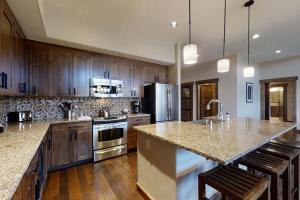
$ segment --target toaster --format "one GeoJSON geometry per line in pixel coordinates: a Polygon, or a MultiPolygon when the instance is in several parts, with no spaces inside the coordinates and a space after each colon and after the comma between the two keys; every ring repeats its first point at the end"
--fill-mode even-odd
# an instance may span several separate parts
{"type": "Polygon", "coordinates": [[[7,116],[7,122],[19,122],[32,121],[32,112],[28,111],[24,111],[20,112],[9,112],[7,116]]]}

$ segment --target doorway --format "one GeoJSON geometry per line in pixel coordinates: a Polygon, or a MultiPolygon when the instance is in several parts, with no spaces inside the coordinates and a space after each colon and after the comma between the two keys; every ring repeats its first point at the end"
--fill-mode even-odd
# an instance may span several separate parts
{"type": "Polygon", "coordinates": [[[219,79],[208,79],[210,80],[205,80],[196,82],[197,102],[197,120],[203,119],[205,117],[216,116],[218,112],[218,108],[217,104],[212,104],[211,109],[209,110],[206,109],[206,107],[210,100],[214,99],[218,99],[218,85],[219,79]]]}
{"type": "Polygon", "coordinates": [[[296,82],[298,79],[298,77],[290,77],[286,78],[283,78],[263,80],[260,81],[261,87],[261,118],[267,120],[291,122],[296,122],[296,82]]]}
{"type": "Polygon", "coordinates": [[[193,87],[194,83],[193,82],[191,83],[185,83],[181,84],[181,120],[184,121],[192,121],[193,119],[193,87]]]}

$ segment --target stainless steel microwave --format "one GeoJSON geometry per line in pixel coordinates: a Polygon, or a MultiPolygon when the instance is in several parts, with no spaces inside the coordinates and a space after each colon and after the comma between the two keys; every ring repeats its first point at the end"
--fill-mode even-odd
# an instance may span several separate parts
{"type": "Polygon", "coordinates": [[[123,81],[119,80],[103,79],[96,78],[92,78],[90,81],[90,96],[95,97],[107,98],[108,97],[123,97],[123,81]]]}

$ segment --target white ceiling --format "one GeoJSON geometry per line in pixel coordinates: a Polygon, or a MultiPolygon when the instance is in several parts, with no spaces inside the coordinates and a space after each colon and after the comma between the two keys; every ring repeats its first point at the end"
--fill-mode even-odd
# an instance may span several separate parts
{"type": "MultiPolygon", "coordinates": [[[[8,0],[9,4],[29,39],[44,41],[74,47],[133,58],[153,61],[164,64],[174,63],[174,47],[175,43],[187,44],[188,0],[83,0],[28,0],[24,1],[16,0],[8,0]],[[179,26],[173,30],[170,26],[170,21],[177,20],[179,26]]],[[[256,0],[252,10],[252,33],[258,33],[262,36],[257,40],[251,40],[252,50],[252,59],[257,63],[293,56],[300,55],[300,0],[256,0]],[[278,55],[273,52],[278,49],[282,49],[282,54],[278,55]]],[[[220,57],[222,53],[223,10],[224,0],[192,0],[192,42],[199,45],[199,62],[206,62],[220,57]]],[[[243,7],[244,1],[238,0],[229,0],[228,6],[227,55],[246,52],[247,47],[247,9],[243,7]]]]}

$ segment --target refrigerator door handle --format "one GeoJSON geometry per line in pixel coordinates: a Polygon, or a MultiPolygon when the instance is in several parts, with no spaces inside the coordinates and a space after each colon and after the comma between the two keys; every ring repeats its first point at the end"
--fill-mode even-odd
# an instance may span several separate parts
{"type": "Polygon", "coordinates": [[[168,100],[168,119],[170,122],[171,118],[171,92],[168,88],[167,92],[168,100]]]}

